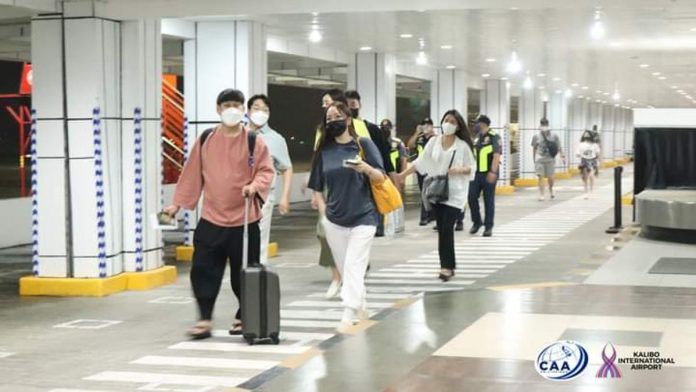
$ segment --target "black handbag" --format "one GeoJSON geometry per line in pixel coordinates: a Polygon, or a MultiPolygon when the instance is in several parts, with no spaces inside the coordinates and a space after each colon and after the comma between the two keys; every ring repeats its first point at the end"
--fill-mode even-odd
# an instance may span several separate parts
{"type": "MultiPolygon", "coordinates": [[[[435,204],[446,202],[449,198],[449,178],[448,173],[444,175],[429,176],[424,179],[422,194],[422,200],[426,210],[430,211],[435,204]]],[[[448,172],[452,166],[456,153],[456,149],[452,155],[448,168],[448,172]]]]}

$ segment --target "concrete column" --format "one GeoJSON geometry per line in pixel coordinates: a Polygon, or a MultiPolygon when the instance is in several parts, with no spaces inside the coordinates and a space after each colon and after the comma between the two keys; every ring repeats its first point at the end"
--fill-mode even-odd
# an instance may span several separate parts
{"type": "Polygon", "coordinates": [[[65,3],[65,19],[60,15],[40,16],[32,20],[32,59],[34,67],[34,85],[33,104],[38,116],[37,138],[39,266],[38,277],[104,277],[120,273],[123,268],[123,243],[121,194],[121,84],[120,23],[73,11],[73,3],[65,3]],[[103,205],[98,195],[97,150],[93,134],[92,113],[94,107],[101,108],[101,156],[103,184],[103,205]],[[103,228],[104,238],[98,235],[103,228]]]}
{"type": "Polygon", "coordinates": [[[581,137],[586,130],[592,128],[589,124],[589,101],[586,99],[573,99],[571,105],[568,130],[569,140],[567,148],[567,156],[570,168],[575,167],[580,163],[580,159],[575,155],[575,151],[580,142],[581,137]]]}
{"type": "Polygon", "coordinates": [[[161,77],[162,42],[160,22],[155,20],[139,20],[121,22],[121,49],[122,57],[129,60],[122,63],[122,111],[124,119],[122,126],[122,138],[123,224],[124,270],[130,272],[154,269],[163,266],[161,231],[151,229],[148,216],[161,210],[162,165],[160,117],[162,96],[161,77]],[[133,117],[135,108],[141,109],[142,122],[140,136],[140,143],[136,143],[133,117]],[[136,180],[143,184],[140,197],[136,193],[136,180]],[[138,157],[140,168],[136,167],[136,148],[140,153],[138,157]]]}
{"type": "Polygon", "coordinates": [[[511,155],[509,138],[510,95],[508,82],[503,80],[486,80],[481,95],[481,113],[487,115],[491,120],[491,129],[500,135],[503,153],[501,159],[500,171],[498,185],[503,186],[510,185],[510,171],[511,155]]]}
{"type": "MultiPolygon", "coordinates": [[[[572,98],[568,97],[562,92],[557,92],[550,95],[549,108],[549,123],[551,130],[559,136],[561,143],[561,148],[567,153],[570,142],[569,134],[568,130],[569,126],[570,104],[572,98]]],[[[560,159],[556,159],[556,165],[557,169],[565,170],[565,167],[560,159]]]]}
{"type": "Polygon", "coordinates": [[[626,132],[627,132],[625,138],[624,143],[624,147],[625,151],[629,151],[634,153],[634,124],[633,119],[634,113],[632,109],[627,109],[626,132]]]}
{"type": "Polygon", "coordinates": [[[431,85],[431,118],[438,123],[446,111],[453,109],[458,110],[462,115],[464,119],[467,119],[468,111],[468,98],[466,74],[463,70],[450,69],[436,70],[436,76],[431,85]]]}
{"type": "Polygon", "coordinates": [[[347,82],[348,89],[354,89],[360,93],[362,106],[360,114],[363,119],[379,124],[385,118],[396,121],[396,60],[393,54],[377,53],[356,53],[348,67],[347,82]]]}
{"type": "Polygon", "coordinates": [[[536,174],[533,159],[532,149],[531,145],[534,135],[538,133],[540,120],[542,119],[543,115],[545,92],[538,89],[533,88],[531,89],[523,89],[520,97],[519,120],[519,134],[520,178],[525,179],[536,179],[536,174]]]}
{"type": "Polygon", "coordinates": [[[615,133],[614,110],[613,105],[605,104],[602,107],[602,124],[600,127],[601,131],[600,135],[601,141],[602,156],[603,160],[614,160],[614,141],[615,133]]]}
{"type": "Polygon", "coordinates": [[[615,127],[614,136],[614,158],[624,158],[624,142],[625,130],[624,126],[625,122],[625,109],[621,108],[617,103],[614,108],[615,127]]]}
{"type": "MultiPolygon", "coordinates": [[[[267,92],[267,72],[266,27],[260,23],[244,21],[195,22],[195,38],[184,42],[184,81],[185,111],[189,121],[187,140],[189,147],[193,145],[200,134],[206,129],[219,123],[220,119],[216,111],[216,99],[219,92],[226,88],[236,88],[242,91],[247,99],[255,94],[267,92]]],[[[190,213],[189,222],[198,222],[200,208],[190,213]]]]}

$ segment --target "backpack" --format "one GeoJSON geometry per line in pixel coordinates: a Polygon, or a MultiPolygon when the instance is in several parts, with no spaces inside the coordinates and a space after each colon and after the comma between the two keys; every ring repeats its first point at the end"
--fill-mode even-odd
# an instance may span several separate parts
{"type": "Polygon", "coordinates": [[[542,130],[541,135],[544,140],[548,150],[552,158],[556,157],[559,151],[559,147],[557,143],[553,141],[548,140],[545,135],[543,131],[542,130]]]}
{"type": "MultiPolygon", "coordinates": [[[[255,132],[247,131],[248,139],[248,165],[251,171],[255,165],[255,160],[254,155],[257,135],[255,132]]],[[[202,133],[200,137],[200,148],[199,146],[201,152],[200,156],[201,160],[201,185],[204,181],[203,179],[202,168],[203,167],[202,160],[202,155],[203,149],[204,144],[210,135],[214,130],[214,128],[209,128],[202,133]]],[[[261,207],[265,202],[262,197],[256,192],[256,198],[260,203],[261,207]]]]}

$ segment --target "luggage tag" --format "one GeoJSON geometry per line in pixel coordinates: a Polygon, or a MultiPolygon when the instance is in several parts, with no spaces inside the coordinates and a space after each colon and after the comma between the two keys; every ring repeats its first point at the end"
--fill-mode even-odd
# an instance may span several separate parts
{"type": "Polygon", "coordinates": [[[164,212],[160,212],[158,213],[154,213],[150,215],[150,221],[152,229],[157,230],[169,231],[174,230],[179,230],[178,222],[175,217],[170,216],[164,212]]]}

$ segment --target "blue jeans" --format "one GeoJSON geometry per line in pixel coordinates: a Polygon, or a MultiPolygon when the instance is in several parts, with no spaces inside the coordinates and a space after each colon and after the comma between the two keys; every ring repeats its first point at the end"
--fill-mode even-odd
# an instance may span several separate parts
{"type": "Polygon", "coordinates": [[[487,180],[487,172],[477,172],[473,181],[471,181],[469,191],[468,201],[471,212],[471,216],[473,224],[479,226],[483,225],[487,230],[492,228],[494,226],[495,204],[495,195],[496,183],[489,183],[487,180]],[[479,198],[482,191],[484,196],[485,216],[485,221],[482,221],[480,211],[479,198]]]}

